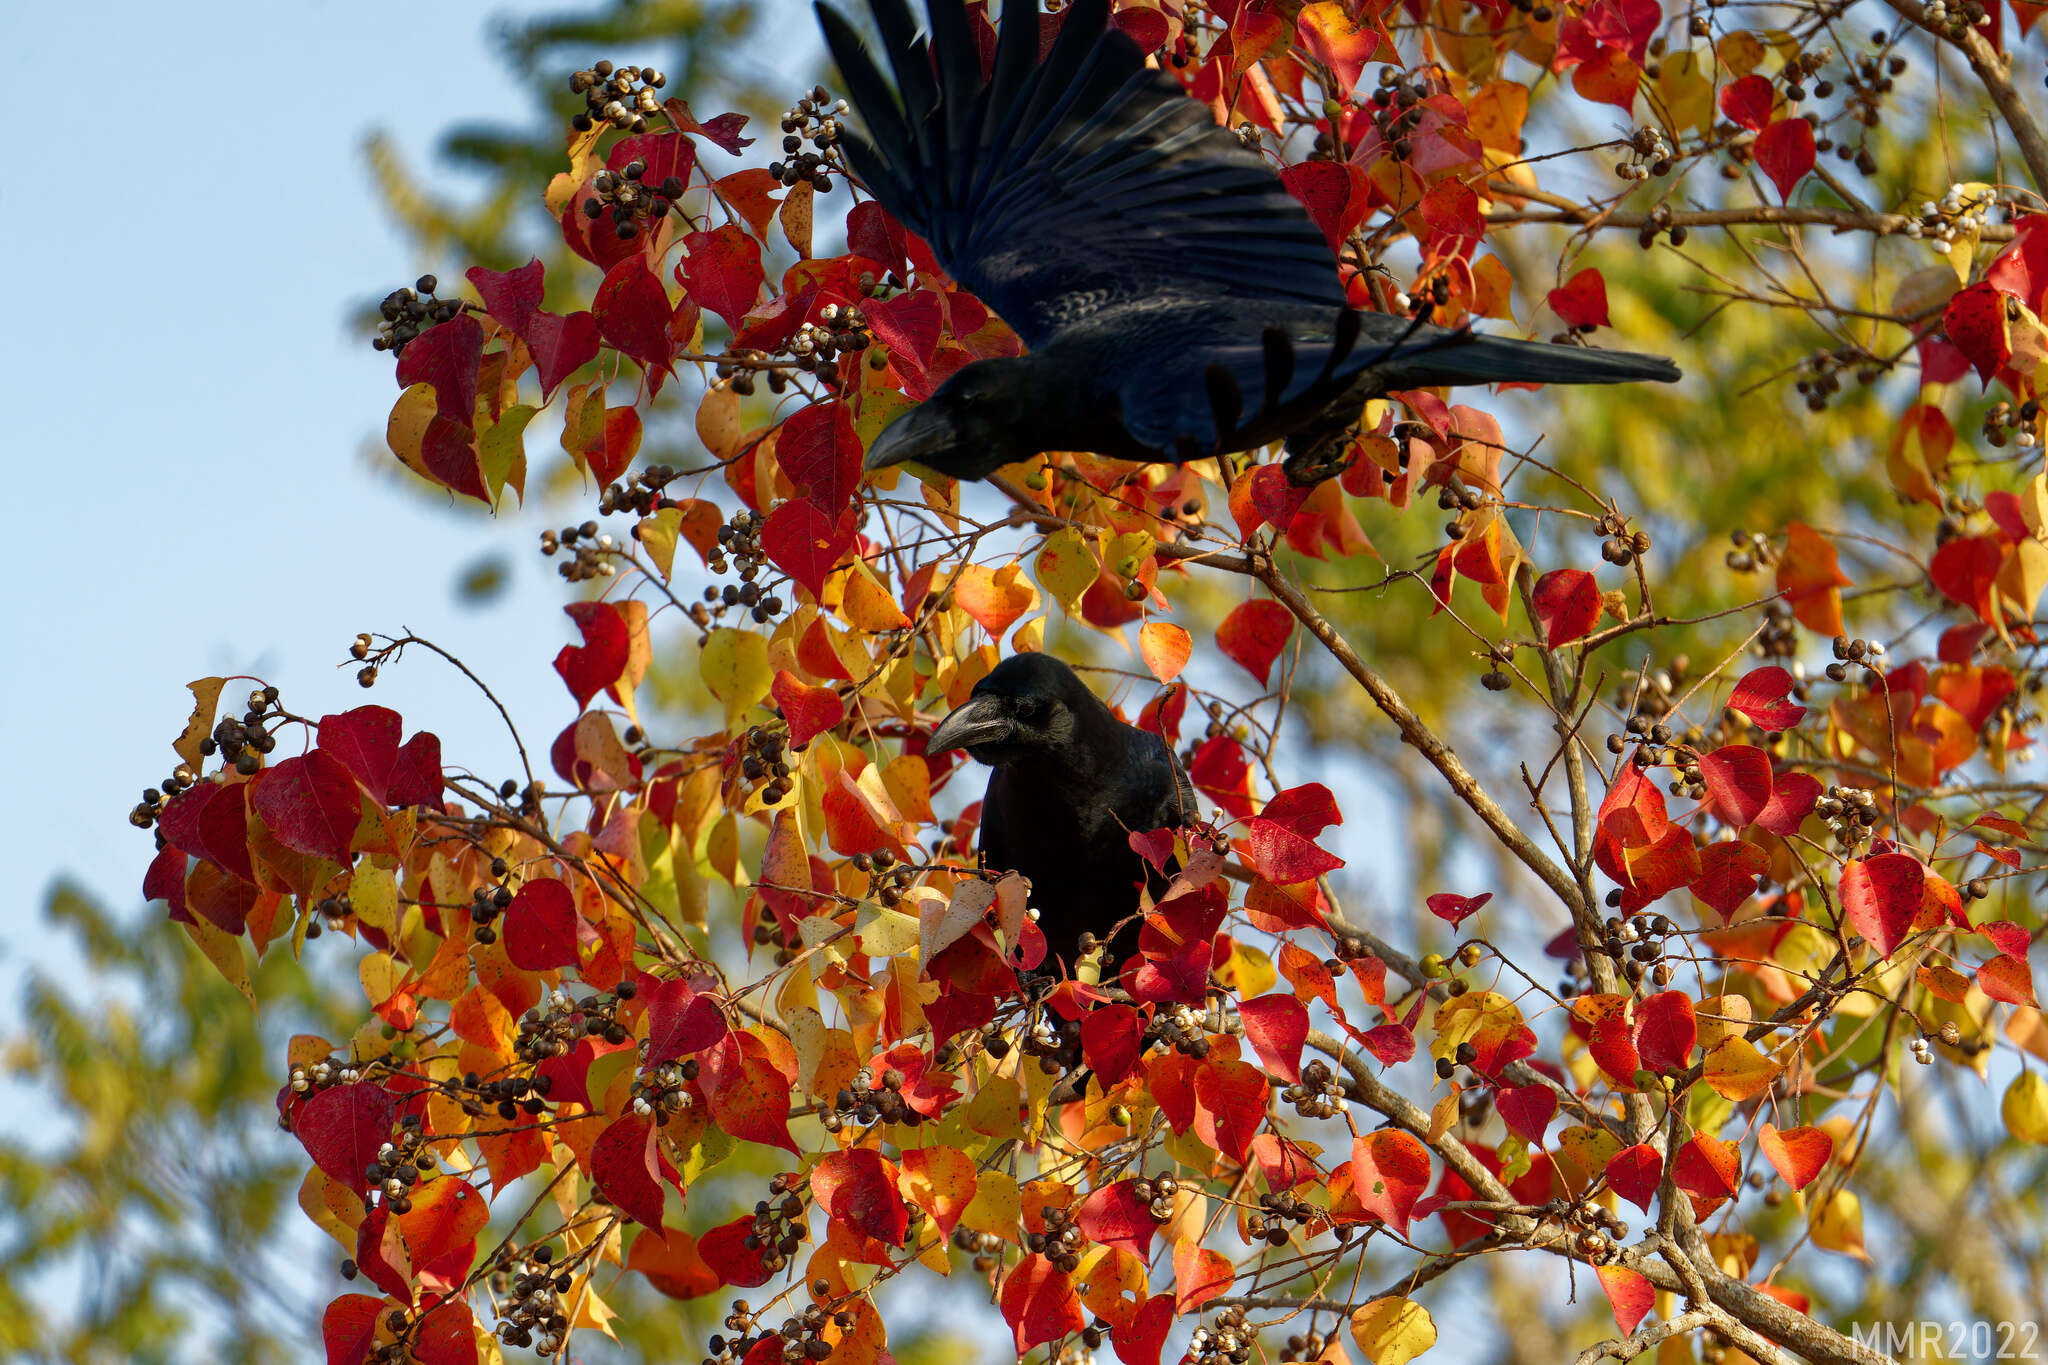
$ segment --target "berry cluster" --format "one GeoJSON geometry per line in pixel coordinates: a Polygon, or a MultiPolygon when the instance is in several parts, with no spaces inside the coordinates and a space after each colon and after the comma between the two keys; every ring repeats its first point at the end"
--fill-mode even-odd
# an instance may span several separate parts
{"type": "Polygon", "coordinates": [[[1603,516],[1596,522],[1595,532],[1605,537],[1601,547],[1601,557],[1605,562],[1625,567],[1647,554],[1652,544],[1648,531],[1640,530],[1629,532],[1625,517],[1616,513],[1603,516]]]}
{"type": "Polygon", "coordinates": [[[553,1246],[542,1244],[533,1248],[523,1260],[515,1260],[507,1248],[494,1270],[493,1288],[510,1300],[494,1329],[506,1346],[530,1347],[545,1357],[559,1351],[570,1325],[559,1296],[568,1294],[574,1286],[574,1277],[567,1269],[555,1267],[553,1246]]]}
{"type": "Polygon", "coordinates": [[[610,484],[600,495],[599,512],[607,516],[626,511],[645,517],[665,506],[664,489],[682,474],[671,465],[660,464],[641,469],[631,480],[610,484]]]}
{"type": "Polygon", "coordinates": [[[1411,291],[1397,292],[1394,297],[1395,307],[1419,320],[1427,320],[1438,309],[1448,306],[1451,298],[1451,287],[1448,275],[1438,274],[1425,281],[1418,281],[1411,291]]]}
{"type": "Polygon", "coordinates": [[[557,987],[548,998],[545,1012],[538,1006],[530,1008],[521,1016],[515,1041],[515,1054],[521,1061],[536,1062],[567,1055],[583,1033],[576,1005],[566,994],[557,987]]]}
{"type": "Polygon", "coordinates": [[[2007,401],[2001,400],[1993,404],[1986,414],[1983,423],[1983,434],[1988,445],[2002,449],[2010,439],[2022,450],[2032,450],[2040,443],[2039,428],[2042,408],[2038,400],[2028,399],[2015,407],[2007,401]],[[2014,433],[2009,439],[2008,432],[2014,433]]]}
{"type": "Polygon", "coordinates": [[[1845,682],[1851,665],[1860,665],[1873,674],[1880,674],[1887,651],[1882,642],[1837,635],[1832,639],[1831,646],[1835,662],[1828,665],[1825,672],[1830,681],[1845,682]]]}
{"type": "Polygon", "coordinates": [[[818,194],[828,193],[831,187],[829,158],[839,143],[841,129],[840,118],[848,112],[846,100],[833,101],[823,86],[818,86],[783,115],[780,126],[783,133],[782,149],[786,159],[770,163],[769,172],[781,185],[792,186],[807,181],[818,194]],[[807,142],[815,150],[804,150],[807,142]]]}
{"type": "Polygon", "coordinates": [[[1999,205],[1995,197],[1968,193],[1961,184],[1951,183],[1939,201],[1927,200],[1919,204],[1919,216],[1908,221],[1905,230],[1907,236],[1931,241],[1939,251],[1948,252],[1957,238],[1979,232],[1987,224],[1990,211],[1999,205]]]}
{"type": "MultiPolygon", "coordinates": [[[[854,1326],[854,1316],[846,1310],[831,1313],[822,1305],[813,1304],[800,1315],[787,1318],[771,1333],[744,1299],[734,1299],[722,1325],[736,1336],[713,1335],[707,1342],[711,1355],[703,1360],[703,1365],[732,1365],[749,1357],[762,1341],[779,1337],[783,1361],[790,1365],[800,1361],[821,1362],[830,1357],[833,1346],[822,1337],[828,1324],[846,1332],[854,1326]]],[[[821,1297],[830,1293],[830,1285],[821,1279],[811,1287],[821,1297]]]]}
{"type": "Polygon", "coordinates": [[[461,1100],[464,1111],[473,1117],[481,1117],[487,1112],[495,1112],[502,1121],[517,1122],[522,1116],[537,1117],[546,1112],[547,1097],[552,1088],[552,1078],[544,1075],[485,1078],[472,1071],[463,1076],[463,1089],[469,1093],[461,1100]]]}
{"type": "Polygon", "coordinates": [[[633,1112],[643,1117],[653,1117],[658,1125],[665,1125],[679,1113],[695,1105],[695,1095],[689,1088],[699,1073],[699,1062],[694,1057],[678,1062],[665,1062],[634,1081],[631,1090],[633,1112]]]}
{"type": "Polygon", "coordinates": [[[677,176],[667,176],[656,187],[645,184],[646,163],[636,158],[618,172],[600,169],[592,179],[592,195],[584,200],[582,209],[586,218],[595,221],[609,213],[617,236],[621,241],[633,240],[644,229],[650,230],[672,212],[680,212],[677,202],[686,190],[685,182],[677,176]]]}
{"type": "Polygon", "coordinates": [[[1646,975],[1659,990],[1668,985],[1673,975],[1671,965],[1665,960],[1665,942],[1677,927],[1666,916],[1654,913],[1637,917],[1610,916],[1603,924],[1603,936],[1597,951],[1617,963],[1631,988],[1640,985],[1646,975]]]}
{"type": "Polygon", "coordinates": [[[597,521],[584,521],[580,526],[563,527],[560,531],[544,530],[540,537],[542,554],[551,557],[563,549],[572,553],[558,565],[558,571],[565,580],[573,583],[600,577],[614,576],[618,571],[615,558],[621,551],[611,535],[601,533],[597,521]]]}
{"type": "Polygon", "coordinates": [[[1654,125],[1647,125],[1634,131],[1629,141],[1629,155],[1614,167],[1617,178],[1629,181],[1641,181],[1654,177],[1663,177],[1671,172],[1676,151],[1661,128],[1654,125]]]}
{"type": "Polygon", "coordinates": [[[263,728],[265,721],[282,715],[276,709],[279,689],[272,686],[252,691],[247,697],[247,709],[240,718],[222,717],[216,724],[210,736],[200,742],[200,751],[206,757],[217,753],[241,775],[253,775],[262,768],[263,756],[275,750],[275,737],[263,728]]]}
{"type": "Polygon", "coordinates": [[[1293,1365],[1297,1362],[1313,1362],[1321,1360],[1327,1347],[1333,1344],[1333,1339],[1327,1339],[1319,1332],[1312,1330],[1305,1333],[1288,1335],[1277,1358],[1284,1365],[1293,1365]]]}
{"type": "Polygon", "coordinates": [[[1760,565],[1772,562],[1774,555],[1766,536],[1737,528],[1731,532],[1732,548],[1725,554],[1724,561],[1729,570],[1739,573],[1753,573],[1760,565]]]}
{"type": "Polygon", "coordinates": [[[1451,1055],[1438,1058],[1435,1063],[1435,1074],[1439,1079],[1448,1080],[1453,1079],[1457,1066],[1472,1066],[1477,1060],[1477,1050],[1475,1045],[1467,1041],[1458,1044],[1451,1055]]]}
{"type": "Polygon", "coordinates": [[[1349,1087],[1335,1075],[1329,1064],[1321,1059],[1312,1059],[1301,1068],[1301,1081],[1282,1090],[1282,1100],[1292,1105],[1303,1118],[1317,1119],[1334,1117],[1350,1097],[1349,1087]]]}
{"type": "Polygon", "coordinates": [[[400,288],[387,295],[380,304],[381,325],[372,340],[373,349],[399,354],[408,343],[430,327],[453,318],[468,306],[461,300],[435,298],[438,281],[433,274],[419,276],[413,288],[400,288]]]}
{"type": "Polygon", "coordinates": [[[354,911],[350,897],[345,892],[337,896],[323,897],[315,903],[306,928],[306,936],[309,940],[319,938],[326,928],[339,928],[354,911]]]}
{"type": "Polygon", "coordinates": [[[1146,1204],[1148,1215],[1157,1223],[1163,1224],[1171,1219],[1175,1212],[1175,1201],[1180,1189],[1177,1179],[1169,1174],[1150,1178],[1140,1177],[1133,1182],[1133,1192],[1140,1201],[1146,1204]]]}
{"type": "Polygon", "coordinates": [[[912,864],[899,862],[889,850],[883,849],[870,854],[857,854],[852,857],[854,869],[869,874],[868,898],[876,900],[885,907],[895,908],[918,877],[918,869],[912,864]]]}
{"type": "Polygon", "coordinates": [[[497,934],[491,923],[513,902],[513,891],[504,881],[510,869],[504,858],[494,858],[490,866],[490,875],[498,884],[494,886],[479,886],[474,890],[470,912],[474,941],[480,944],[489,944],[495,941],[497,934]]]}
{"type": "MultiPolygon", "coordinates": [[[[760,798],[765,805],[779,805],[793,790],[792,765],[789,760],[787,730],[779,725],[749,727],[742,737],[738,770],[741,780],[750,786],[761,782],[760,798]]],[[[878,859],[891,856],[884,851],[872,856],[878,859]]]]}
{"type": "Polygon", "coordinates": [[[337,1085],[353,1084],[361,1079],[361,1072],[355,1067],[339,1063],[330,1058],[310,1064],[294,1066],[290,1071],[288,1085],[295,1095],[304,1098],[337,1085]]]}
{"type": "Polygon", "coordinates": [[[1062,1075],[1081,1064],[1081,1025],[1078,1019],[1056,1021],[1042,1011],[1020,1035],[1019,1045],[1026,1056],[1036,1057],[1041,1071],[1048,1075],[1062,1075]]]}
{"type": "Polygon", "coordinates": [[[1485,495],[1480,489],[1465,484],[1454,475],[1439,487],[1438,498],[1439,509],[1447,511],[1468,511],[1477,510],[1484,505],[1485,495]]]}
{"type": "MultiPolygon", "coordinates": [[[[820,309],[818,323],[805,322],[792,339],[788,347],[799,369],[814,374],[829,384],[838,378],[838,356],[855,355],[868,350],[874,339],[865,310],[857,305],[826,304],[820,309]]],[[[887,361],[886,352],[875,350],[870,353],[870,363],[878,367],[887,361]]],[[[872,283],[872,276],[863,274],[863,281],[872,283]]]]}
{"type": "Polygon", "coordinates": [[[380,1190],[391,1212],[402,1215],[411,1209],[410,1192],[423,1175],[436,1169],[437,1159],[431,1149],[426,1146],[420,1115],[408,1113],[400,1119],[401,1132],[397,1141],[381,1143],[375,1158],[365,1169],[365,1177],[370,1186],[380,1190]]]}
{"type": "Polygon", "coordinates": [[[162,782],[160,787],[145,787],[138,805],[131,809],[130,824],[138,828],[147,829],[154,825],[164,802],[198,783],[198,775],[190,765],[181,762],[162,782]]]}
{"type": "Polygon", "coordinates": [[[1638,233],[1638,245],[1646,250],[1652,248],[1660,235],[1665,236],[1673,247],[1683,246],[1689,239],[1689,227],[1684,224],[1672,224],[1671,219],[1671,210],[1668,203],[1661,202],[1652,207],[1638,233]]]}
{"type": "Polygon", "coordinates": [[[1629,1237],[1629,1225],[1605,1205],[1595,1201],[1554,1199],[1539,1209],[1538,1222],[1558,1222],[1569,1237],[1572,1252],[1596,1265],[1605,1264],[1614,1254],[1617,1244],[1629,1237]]]}
{"type": "Polygon", "coordinates": [[[1278,1247],[1288,1245],[1293,1227],[1305,1227],[1324,1216],[1322,1212],[1288,1191],[1270,1191],[1259,1195],[1259,1210],[1246,1217],[1246,1232],[1253,1239],[1263,1238],[1269,1246],[1278,1247]]]}
{"type": "Polygon", "coordinates": [[[954,1246],[963,1252],[973,1254],[973,1268],[979,1274],[989,1274],[998,1268],[1003,1244],[1001,1237],[993,1233],[984,1232],[979,1233],[961,1224],[955,1228],[952,1238],[954,1246]]]}
{"type": "Polygon", "coordinates": [[[1423,103],[1431,93],[1426,78],[1410,76],[1399,68],[1382,66],[1378,74],[1376,87],[1367,98],[1366,108],[1373,125],[1397,157],[1406,160],[1414,151],[1411,135],[1419,126],[1424,114],[1423,103]]]}
{"type": "Polygon", "coordinates": [[[803,1177],[795,1174],[776,1174],[769,1182],[770,1198],[756,1202],[751,1226],[743,1241],[748,1249],[769,1253],[764,1259],[771,1270],[777,1269],[794,1255],[810,1234],[802,1191],[805,1187],[803,1177]]]}
{"type": "Polygon", "coordinates": [[[1234,1305],[1218,1313],[1213,1326],[1204,1325],[1195,1330],[1189,1342],[1189,1357],[1193,1365],[1242,1365],[1249,1359],[1257,1334],[1247,1326],[1244,1308],[1234,1305]]]}
{"type": "Polygon", "coordinates": [[[606,59],[571,75],[568,86],[573,93],[585,96],[586,110],[575,115],[571,121],[576,130],[585,133],[602,121],[619,130],[640,133],[647,131],[647,118],[659,112],[662,104],[654,92],[666,85],[666,75],[652,67],[616,66],[606,59]]]}
{"type": "Polygon", "coordinates": [[[1073,1221],[1071,1212],[1068,1208],[1047,1206],[1041,1213],[1045,1232],[1027,1232],[1023,1243],[1027,1252],[1045,1255],[1062,1272],[1071,1273],[1078,1267],[1080,1252],[1086,1241],[1085,1235],[1073,1221]]]}
{"type": "MultiPolygon", "coordinates": [[[[1780,598],[1775,597],[1763,607],[1765,621],[1753,647],[1758,656],[1767,659],[1793,660],[1800,648],[1800,634],[1790,606],[1780,598]]],[[[1795,669],[1795,676],[1799,676],[1799,670],[1795,669]]]]}
{"type": "Polygon", "coordinates": [[[847,1087],[835,1092],[833,1110],[826,1111],[821,1120],[828,1131],[836,1132],[850,1122],[864,1128],[880,1123],[916,1125],[924,1121],[924,1116],[905,1101],[900,1092],[906,1080],[904,1073],[895,1067],[884,1071],[879,1087],[864,1073],[857,1073],[847,1087]]]}
{"type": "Polygon", "coordinates": [[[1198,1060],[1208,1055],[1211,1045],[1203,1027],[1203,1016],[1189,1005],[1181,1004],[1169,1011],[1158,1014],[1149,1022],[1144,1035],[1144,1043],[1148,1044],[1155,1040],[1161,1041],[1174,1050],[1198,1060]]]}
{"type": "Polygon", "coordinates": [[[1813,813],[1822,818],[1838,845],[1845,849],[1858,847],[1870,838],[1882,816],[1874,792],[1867,788],[1831,784],[1815,804],[1813,813]]]}

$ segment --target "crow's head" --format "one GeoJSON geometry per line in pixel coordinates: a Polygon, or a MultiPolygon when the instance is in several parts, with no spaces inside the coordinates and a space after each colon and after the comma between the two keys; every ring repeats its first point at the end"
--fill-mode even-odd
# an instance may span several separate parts
{"type": "Polygon", "coordinates": [[[981,479],[1004,465],[1025,460],[1041,452],[1029,437],[1038,416],[1027,396],[1028,358],[1007,356],[970,363],[941,385],[928,400],[896,418],[879,435],[866,453],[865,468],[871,471],[914,461],[949,477],[967,480],[981,479]]]}
{"type": "Polygon", "coordinates": [[[1034,652],[1016,655],[1002,662],[975,686],[969,700],[946,717],[931,736],[927,750],[934,754],[958,748],[985,764],[997,766],[1035,757],[1083,756],[1074,753],[1074,740],[1085,719],[1105,708],[1068,665],[1048,655],[1034,652]]]}

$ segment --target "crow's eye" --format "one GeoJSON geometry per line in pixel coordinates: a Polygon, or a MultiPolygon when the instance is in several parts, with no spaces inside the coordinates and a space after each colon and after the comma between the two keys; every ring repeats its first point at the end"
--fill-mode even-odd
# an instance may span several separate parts
{"type": "Polygon", "coordinates": [[[1018,718],[1030,722],[1037,722],[1043,720],[1049,712],[1049,700],[1042,697],[1027,697],[1016,700],[1015,711],[1018,718]]]}

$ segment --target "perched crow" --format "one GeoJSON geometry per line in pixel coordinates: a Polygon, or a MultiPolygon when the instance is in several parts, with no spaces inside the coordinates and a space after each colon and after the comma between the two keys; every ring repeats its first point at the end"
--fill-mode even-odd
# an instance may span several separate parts
{"type": "Polygon", "coordinates": [[[1287,440],[1289,476],[1306,484],[1335,472],[1366,399],[1393,389],[1496,381],[1598,383],[1679,379],[1677,367],[1660,357],[1494,338],[1347,308],[1327,239],[1268,167],[1108,22],[1109,0],[1074,0],[1041,62],[1039,0],[1005,0],[989,77],[962,0],[929,0],[929,35],[920,34],[905,0],[870,0],[894,81],[885,78],[846,18],[820,3],[819,20],[867,135],[841,134],[849,162],[881,205],[928,242],[945,271],[998,313],[1029,347],[1028,355],[971,362],[881,433],[867,452],[869,469],[915,460],[952,477],[977,478],[1047,450],[1083,450],[1126,460],[1180,462],[1287,440]]]}
{"type": "Polygon", "coordinates": [[[1167,882],[1129,846],[1129,834],[1183,825],[1196,819],[1196,793],[1170,747],[1157,735],[1123,723],[1062,661],[1041,653],[1026,653],[1004,660],[976,685],[969,700],[946,717],[930,737],[930,753],[960,748],[994,769],[983,806],[979,843],[986,866],[1027,876],[1050,955],[1073,967],[1084,932],[1109,941],[1107,973],[1135,948],[1141,886],[1162,893],[1167,882]]]}

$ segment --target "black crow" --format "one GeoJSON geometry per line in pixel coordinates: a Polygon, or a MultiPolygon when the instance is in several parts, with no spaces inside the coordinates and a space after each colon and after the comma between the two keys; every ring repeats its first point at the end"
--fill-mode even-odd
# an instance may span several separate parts
{"type": "Polygon", "coordinates": [[[930,736],[929,753],[961,748],[992,769],[980,823],[980,850],[986,867],[1025,875],[1050,955],[1073,967],[1084,933],[1108,943],[1103,980],[1135,949],[1141,887],[1162,894],[1168,881],[1129,846],[1129,835],[1190,824],[1198,817],[1195,791],[1170,746],[1158,735],[1123,723],[1064,662],[1043,653],[1024,653],[1003,661],[975,686],[968,701],[950,713],[930,736]]]}
{"type": "Polygon", "coordinates": [[[972,479],[1048,450],[1081,450],[1119,459],[1177,463],[1287,440],[1289,476],[1304,484],[1335,473],[1365,399],[1396,389],[1485,382],[1609,383],[1680,378],[1667,358],[1482,336],[1347,307],[1327,239],[1267,165],[1108,23],[1109,0],[1074,0],[1041,62],[1039,0],[1005,0],[989,76],[962,0],[929,0],[929,34],[920,34],[906,0],[870,0],[893,81],[885,77],[845,17],[820,3],[819,22],[867,134],[841,133],[848,162],[882,206],[929,243],[942,267],[1014,328],[1029,353],[971,362],[877,436],[866,457],[870,470],[913,460],[947,475],[972,479]]]}

